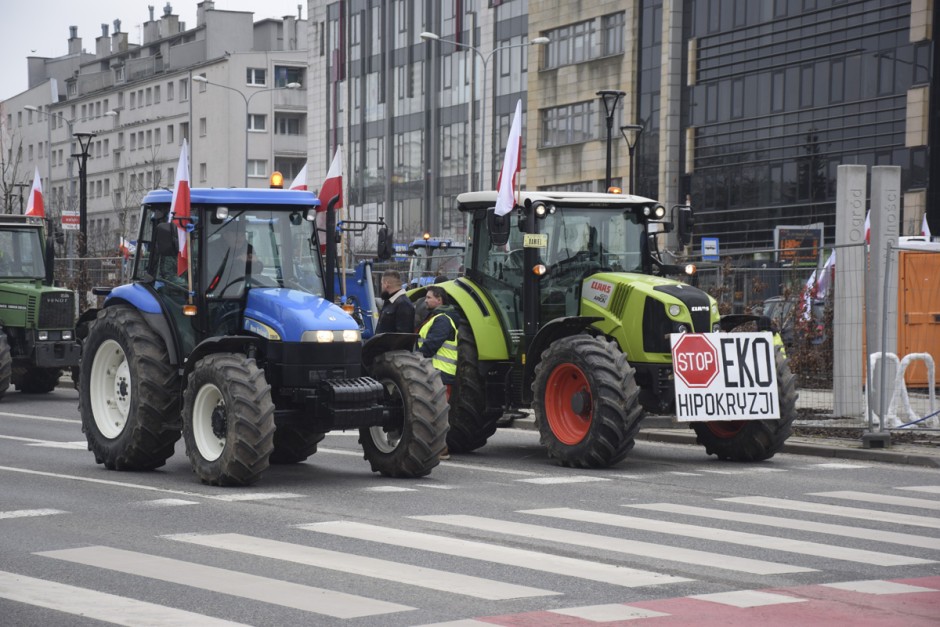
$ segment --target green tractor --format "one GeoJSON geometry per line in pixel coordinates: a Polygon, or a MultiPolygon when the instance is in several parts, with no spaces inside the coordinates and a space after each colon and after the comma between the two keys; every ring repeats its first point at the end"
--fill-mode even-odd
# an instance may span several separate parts
{"type": "Polygon", "coordinates": [[[43,218],[18,215],[1,215],[0,220],[0,331],[0,398],[4,395],[11,384],[24,393],[49,393],[56,387],[63,370],[78,365],[81,347],[75,339],[75,296],[72,291],[53,287],[54,259],[52,241],[45,238],[43,218]]]}
{"type": "MultiPolygon", "coordinates": [[[[671,341],[680,334],[705,334],[715,346],[731,330],[751,321],[761,331],[769,330],[768,320],[752,316],[720,316],[716,301],[705,292],[666,276],[682,273],[682,268],[664,263],[657,247],[657,232],[670,232],[675,225],[665,220],[665,208],[650,199],[627,195],[584,193],[522,192],[513,211],[503,217],[495,215],[496,192],[472,192],[457,196],[458,209],[469,216],[471,227],[463,277],[442,284],[462,315],[458,344],[457,380],[451,391],[447,444],[453,454],[482,448],[504,414],[532,408],[547,454],[565,467],[606,467],[621,461],[630,451],[645,412],[672,415],[676,406],[671,341]]],[[[749,414],[742,419],[689,422],[707,453],[729,460],[756,461],[773,457],[789,437],[796,410],[795,380],[777,337],[767,344],[767,367],[775,376],[779,413],[771,419],[749,414]]],[[[677,235],[685,242],[691,237],[691,209],[677,208],[677,235]]],[[[410,293],[415,301],[423,295],[424,288],[410,293]]]]}

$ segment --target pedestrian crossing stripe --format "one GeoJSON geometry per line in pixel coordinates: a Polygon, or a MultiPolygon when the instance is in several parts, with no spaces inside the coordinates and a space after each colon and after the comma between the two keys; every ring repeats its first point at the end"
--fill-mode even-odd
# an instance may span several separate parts
{"type": "Polygon", "coordinates": [[[896,489],[907,491],[923,492],[927,493],[936,494],[940,494],[940,486],[909,486],[907,487],[901,487],[896,489]]]}
{"type": "Polygon", "coordinates": [[[760,607],[764,606],[806,602],[806,599],[754,590],[740,590],[734,591],[689,596],[689,598],[732,606],[740,608],[760,607]]]}
{"type": "Polygon", "coordinates": [[[828,515],[901,525],[916,526],[936,529],[940,529],[940,518],[922,516],[893,512],[888,512],[821,503],[756,496],[754,497],[731,497],[716,499],[726,502],[767,507],[809,513],[828,515]]]}
{"type": "Polygon", "coordinates": [[[814,496],[837,499],[858,501],[868,503],[933,510],[940,511],[940,501],[892,495],[886,495],[860,492],[856,491],[834,491],[830,492],[811,493],[810,496],[814,496]]]}
{"type": "Polygon", "coordinates": [[[418,566],[347,553],[237,534],[180,534],[163,536],[172,540],[268,558],[280,560],[440,591],[490,600],[499,600],[556,595],[556,592],[418,566]]]}
{"type": "Polygon", "coordinates": [[[0,520],[7,519],[30,517],[37,517],[69,513],[65,511],[56,509],[23,509],[25,510],[0,511],[0,520]]]}

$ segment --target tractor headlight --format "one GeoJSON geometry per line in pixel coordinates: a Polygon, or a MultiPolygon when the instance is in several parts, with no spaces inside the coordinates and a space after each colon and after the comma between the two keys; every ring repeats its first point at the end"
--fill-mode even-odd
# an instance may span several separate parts
{"type": "Polygon", "coordinates": [[[676,332],[679,333],[685,333],[689,332],[689,329],[687,325],[683,323],[680,323],[676,325],[676,332]]]}
{"type": "Polygon", "coordinates": [[[48,331],[39,331],[38,334],[38,339],[41,341],[45,341],[49,339],[49,336],[48,331]]]}
{"type": "Polygon", "coordinates": [[[301,338],[301,342],[316,342],[321,343],[344,342],[359,342],[361,338],[359,330],[318,330],[316,331],[308,331],[304,332],[301,338]]]}
{"type": "Polygon", "coordinates": [[[325,343],[334,341],[334,335],[332,331],[324,330],[320,330],[315,333],[317,343],[318,342],[325,343]]]}
{"type": "Polygon", "coordinates": [[[62,339],[65,340],[71,340],[73,339],[73,335],[71,330],[66,330],[62,332],[62,339]]]}
{"type": "Polygon", "coordinates": [[[671,317],[678,317],[681,312],[681,307],[677,304],[670,304],[668,310],[668,312],[671,317]]]}
{"type": "Polygon", "coordinates": [[[357,330],[343,330],[342,333],[342,342],[360,342],[360,332],[357,330]]]}

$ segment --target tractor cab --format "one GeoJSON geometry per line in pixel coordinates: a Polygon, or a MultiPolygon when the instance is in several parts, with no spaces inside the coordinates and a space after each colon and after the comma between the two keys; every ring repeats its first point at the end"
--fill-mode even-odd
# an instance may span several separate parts
{"type": "Polygon", "coordinates": [[[462,270],[465,245],[461,243],[456,243],[449,239],[432,237],[430,233],[425,232],[421,239],[416,239],[408,245],[409,263],[408,277],[410,287],[417,287],[432,284],[437,277],[442,276],[452,279],[460,275],[462,270]]]}

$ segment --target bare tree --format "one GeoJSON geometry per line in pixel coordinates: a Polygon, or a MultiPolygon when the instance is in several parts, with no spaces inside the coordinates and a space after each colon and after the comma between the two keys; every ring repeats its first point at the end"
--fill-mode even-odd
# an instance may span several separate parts
{"type": "Polygon", "coordinates": [[[24,176],[22,171],[23,151],[23,140],[14,129],[8,127],[2,107],[0,107],[0,194],[2,194],[2,203],[3,213],[19,213],[19,191],[16,186],[24,176]]]}

